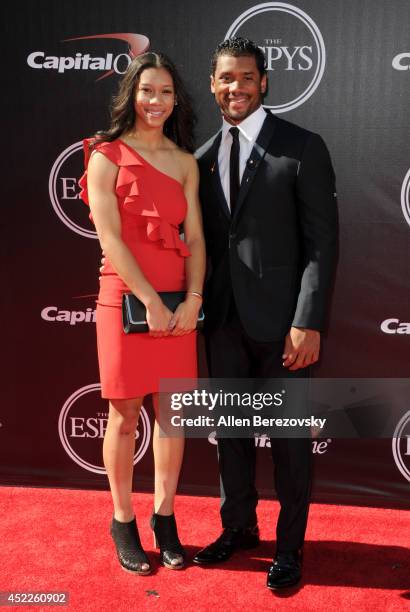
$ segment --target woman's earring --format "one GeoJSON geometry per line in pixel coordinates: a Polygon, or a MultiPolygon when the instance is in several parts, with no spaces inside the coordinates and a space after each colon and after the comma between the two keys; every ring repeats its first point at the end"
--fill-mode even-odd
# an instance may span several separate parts
{"type": "Polygon", "coordinates": [[[178,101],[176,100],[175,99],[174,106],[177,106],[178,105],[178,101]]]}

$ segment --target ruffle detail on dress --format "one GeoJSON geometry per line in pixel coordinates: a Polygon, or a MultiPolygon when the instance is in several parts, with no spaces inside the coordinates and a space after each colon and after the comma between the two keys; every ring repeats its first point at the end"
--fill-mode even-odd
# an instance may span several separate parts
{"type": "Polygon", "coordinates": [[[144,164],[137,159],[131,152],[128,166],[120,166],[117,180],[116,191],[118,197],[123,198],[123,204],[127,211],[133,214],[143,217],[146,222],[146,234],[148,239],[153,242],[160,241],[163,248],[178,250],[180,255],[184,257],[190,256],[189,250],[185,242],[180,239],[178,227],[169,222],[161,217],[153,202],[151,210],[145,209],[141,210],[141,205],[138,201],[139,192],[138,181],[130,166],[138,165],[143,166],[144,164]]]}
{"type": "MultiPolygon", "coordinates": [[[[137,178],[134,173],[130,170],[128,166],[120,166],[116,186],[116,192],[119,197],[124,199],[124,204],[127,205],[135,203],[136,205],[136,199],[139,194],[138,183],[137,178]]],[[[142,165],[138,160],[134,158],[132,165],[142,165]]]]}
{"type": "Polygon", "coordinates": [[[178,250],[180,255],[184,257],[190,256],[191,254],[185,242],[180,239],[178,226],[171,223],[160,217],[160,216],[153,202],[151,210],[145,209],[139,214],[147,219],[147,238],[153,242],[160,241],[162,244],[163,248],[178,250]]]}
{"type": "Polygon", "coordinates": [[[139,193],[138,180],[132,167],[145,165],[139,160],[136,154],[124,144],[118,141],[97,143],[90,150],[90,144],[95,143],[95,139],[87,139],[83,140],[84,148],[84,156],[85,172],[79,180],[79,184],[81,188],[80,196],[87,205],[89,205],[87,186],[87,167],[93,149],[102,153],[119,168],[116,184],[116,195],[123,200],[123,205],[127,212],[141,216],[146,223],[146,234],[148,239],[153,242],[161,242],[162,248],[178,250],[180,256],[187,257],[191,254],[185,242],[180,238],[178,226],[173,224],[161,217],[154,203],[151,209],[141,209],[141,204],[138,200],[139,193]]]}
{"type": "MultiPolygon", "coordinates": [[[[136,176],[127,168],[130,166],[142,166],[143,164],[126,147],[122,147],[117,141],[109,142],[105,141],[100,143],[94,138],[89,138],[83,140],[84,154],[84,161],[85,171],[79,180],[79,186],[81,187],[80,196],[83,201],[89,206],[89,202],[87,184],[87,169],[90,157],[94,150],[102,153],[113,163],[119,167],[119,171],[116,186],[116,192],[119,197],[125,197],[124,203],[130,203],[135,196],[139,195],[136,176]]],[[[92,221],[92,216],[90,213],[90,218],[92,221]]]]}

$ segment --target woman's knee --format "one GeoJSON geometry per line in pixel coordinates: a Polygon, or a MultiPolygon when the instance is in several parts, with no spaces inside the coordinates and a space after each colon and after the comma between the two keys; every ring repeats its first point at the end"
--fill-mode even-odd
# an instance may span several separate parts
{"type": "Polygon", "coordinates": [[[119,431],[120,435],[127,435],[134,434],[137,426],[141,405],[141,401],[137,400],[116,400],[110,402],[110,407],[109,418],[111,422],[119,431]]]}

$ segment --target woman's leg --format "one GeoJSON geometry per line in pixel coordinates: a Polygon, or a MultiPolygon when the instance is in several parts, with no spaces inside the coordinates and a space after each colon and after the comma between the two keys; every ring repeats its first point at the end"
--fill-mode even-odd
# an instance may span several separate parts
{"type": "Polygon", "coordinates": [[[109,417],[103,445],[103,458],[109,481],[113,502],[115,519],[121,522],[130,522],[134,516],[131,494],[132,493],[133,459],[135,451],[135,434],[142,402],[142,397],[128,400],[111,400],[109,404],[109,417]]]}
{"type": "Polygon", "coordinates": [[[171,515],[174,511],[174,500],[177,487],[183,456],[185,440],[183,436],[179,437],[161,437],[159,425],[159,394],[153,394],[153,402],[156,418],[153,436],[153,448],[155,468],[155,484],[154,513],[161,515],[171,515]]]}
{"type": "Polygon", "coordinates": [[[131,400],[111,400],[109,406],[109,417],[103,445],[103,457],[110,485],[114,508],[114,516],[111,527],[111,534],[114,540],[121,566],[128,571],[138,574],[148,574],[151,570],[148,558],[142,548],[132,506],[132,491],[133,461],[135,450],[135,434],[143,398],[136,398],[131,400]]]}
{"type": "Polygon", "coordinates": [[[184,450],[184,437],[175,438],[160,436],[159,394],[153,394],[153,402],[156,418],[153,436],[153,446],[155,470],[155,482],[154,513],[151,519],[151,526],[155,534],[157,544],[161,551],[161,562],[170,569],[180,569],[184,566],[185,552],[179,540],[174,513],[174,502],[184,450]]]}

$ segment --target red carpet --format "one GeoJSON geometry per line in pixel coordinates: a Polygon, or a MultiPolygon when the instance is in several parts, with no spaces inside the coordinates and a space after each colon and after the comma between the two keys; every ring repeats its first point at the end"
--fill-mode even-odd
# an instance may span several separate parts
{"type": "MultiPolygon", "coordinates": [[[[78,612],[86,611],[177,610],[207,611],[225,608],[231,611],[260,610],[289,610],[318,611],[336,609],[340,611],[410,611],[410,512],[396,510],[317,505],[311,507],[305,550],[304,579],[300,588],[278,595],[265,588],[266,573],[273,550],[272,536],[278,509],[277,502],[261,501],[258,512],[263,542],[259,548],[236,555],[224,566],[205,569],[191,565],[179,572],[171,571],[156,565],[154,573],[147,577],[139,577],[125,572],[119,567],[108,531],[112,508],[109,494],[105,492],[0,487],[0,500],[2,509],[0,591],[68,591],[70,595],[68,609],[78,612]]],[[[218,499],[180,496],[177,501],[176,513],[181,538],[190,556],[200,547],[219,535],[218,499]]],[[[143,543],[152,560],[157,561],[158,557],[153,549],[148,520],[152,507],[152,495],[135,493],[134,502],[143,543]]],[[[57,607],[27,607],[23,610],[49,610],[57,607]]]]}

